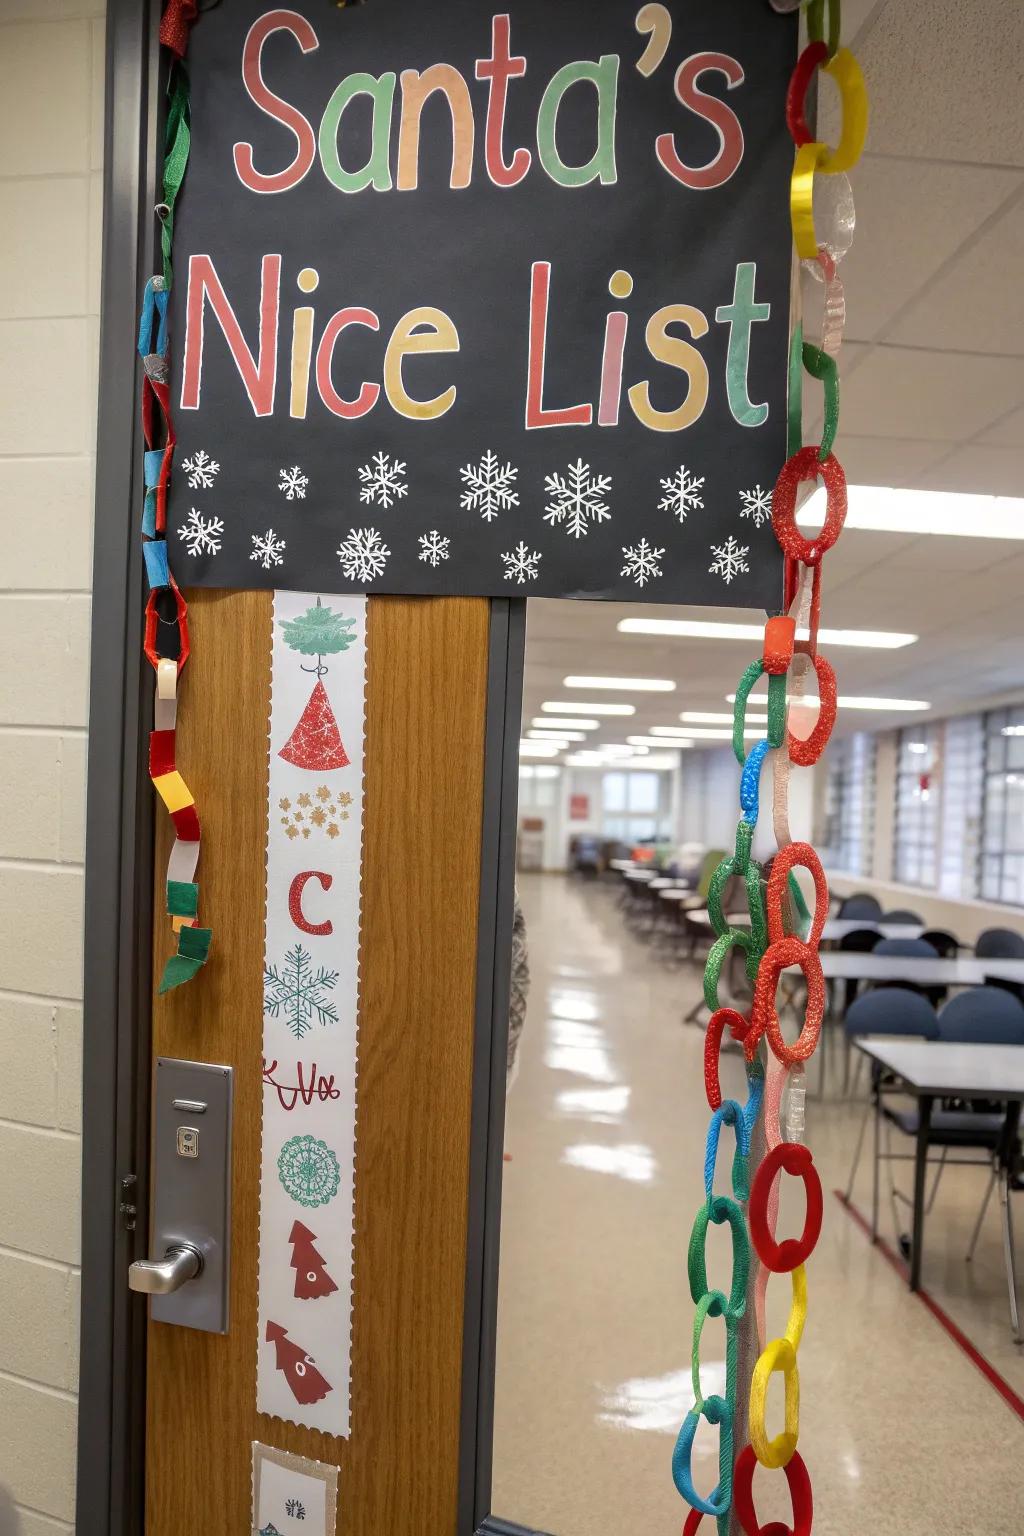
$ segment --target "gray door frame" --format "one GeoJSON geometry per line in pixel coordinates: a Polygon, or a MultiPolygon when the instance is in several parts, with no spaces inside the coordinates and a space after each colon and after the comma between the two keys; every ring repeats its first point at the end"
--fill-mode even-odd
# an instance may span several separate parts
{"type": "MultiPolygon", "coordinates": [[[[151,720],[152,676],[141,650],[145,582],[139,526],[143,498],[137,317],[144,285],[158,261],[154,222],[164,81],[157,39],[160,0],[107,0],[103,252],[89,733],[83,1014],[82,1291],[76,1530],[79,1536],[140,1536],[144,1529],[146,1309],[127,1289],[128,1266],[145,1248],[148,1202],[153,813],[145,749],[151,720]]],[[[529,1536],[525,1528],[491,1514],[490,1502],[500,1206],[520,724],[526,603],[523,599],[494,599],[491,604],[463,1361],[458,1536],[529,1536]]]]}

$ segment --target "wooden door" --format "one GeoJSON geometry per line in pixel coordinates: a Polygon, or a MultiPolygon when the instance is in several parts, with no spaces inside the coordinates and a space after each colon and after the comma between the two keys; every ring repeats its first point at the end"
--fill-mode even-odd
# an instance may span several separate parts
{"type": "MultiPolygon", "coordinates": [[[[177,759],[202,813],[201,908],[215,935],[211,961],[193,982],[154,1001],[152,1053],[231,1064],[236,1074],[230,1332],[223,1337],[151,1322],[148,1329],[147,1536],[240,1536],[250,1530],[252,1440],[338,1465],[340,1536],[428,1536],[456,1530],[459,1432],[488,651],[489,603],[478,599],[374,598],[369,603],[353,1324],[351,1436],[345,1441],[256,1414],[255,1405],[266,803],[272,593],[202,591],[189,595],[193,655],[181,687],[177,759]]],[[[157,872],[161,881],[170,839],[167,818],[157,809],[157,872]]],[[[171,943],[163,919],[154,936],[157,975],[171,943]]]]}

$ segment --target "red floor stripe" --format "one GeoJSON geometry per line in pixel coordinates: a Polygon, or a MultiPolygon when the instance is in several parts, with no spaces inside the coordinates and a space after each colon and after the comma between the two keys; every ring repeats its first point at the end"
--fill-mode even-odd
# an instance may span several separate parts
{"type": "MultiPolygon", "coordinates": [[[[978,1349],[926,1290],[920,1288],[915,1294],[957,1346],[988,1381],[1018,1418],[1024,1421],[1024,1400],[978,1349]]],[[[880,1235],[874,1245],[905,1283],[908,1278],[908,1267],[880,1235]]],[[[839,1189],[832,1191],[835,1197],[870,1241],[871,1234],[870,1223],[839,1189]]]]}

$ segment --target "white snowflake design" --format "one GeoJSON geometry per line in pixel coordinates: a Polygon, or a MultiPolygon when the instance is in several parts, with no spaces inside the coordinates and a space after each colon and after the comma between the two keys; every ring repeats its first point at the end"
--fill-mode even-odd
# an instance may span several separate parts
{"type": "Polygon", "coordinates": [[[624,564],[620,572],[621,576],[631,576],[641,589],[650,579],[661,577],[663,573],[659,562],[665,553],[664,548],[653,548],[644,537],[635,546],[623,547],[624,564]]]}
{"type": "Polygon", "coordinates": [[[220,468],[219,462],[213,460],[205,450],[200,450],[182,460],[181,467],[186,473],[189,487],[194,490],[200,488],[207,489],[212,487],[220,468]]]}
{"type": "Polygon", "coordinates": [[[770,520],[772,508],[772,490],[763,491],[759,483],[751,490],[739,492],[742,505],[740,516],[744,518],[751,518],[758,529],[770,520]]]}
{"type": "Polygon", "coordinates": [[[188,545],[187,553],[191,558],[202,554],[216,555],[221,547],[221,537],[223,530],[223,521],[217,517],[205,518],[201,511],[192,506],[187,520],[178,529],[178,537],[188,545]]]}
{"type": "Polygon", "coordinates": [[[542,557],[539,551],[530,552],[525,542],[521,541],[513,551],[502,553],[501,558],[506,567],[504,579],[515,580],[517,584],[524,585],[528,579],[536,579],[538,575],[538,563],[542,557]]]}
{"type": "Polygon", "coordinates": [[[309,482],[307,477],[297,464],[288,469],[282,467],[279,471],[279,484],[278,489],[285,495],[287,500],[300,499],[305,499],[309,482]]]}
{"type": "Polygon", "coordinates": [[[283,565],[283,552],[286,547],[286,541],[275,535],[273,528],[269,528],[264,535],[250,535],[254,547],[250,555],[250,559],[258,562],[264,570],[269,570],[273,566],[283,565]]]}
{"type": "Polygon", "coordinates": [[[658,505],[660,510],[669,510],[682,524],[691,510],[704,508],[703,498],[700,493],[705,481],[705,476],[697,477],[682,464],[674,474],[666,478],[660,478],[661,487],[666,493],[658,505]]]}
{"type": "Polygon", "coordinates": [[[419,543],[421,547],[420,560],[429,563],[432,568],[436,568],[440,562],[449,559],[450,538],[440,536],[439,531],[433,530],[429,533],[419,537],[419,543]]]}
{"type": "Polygon", "coordinates": [[[578,459],[575,465],[568,465],[568,478],[556,473],[545,477],[546,492],[552,499],[545,508],[544,519],[553,525],[563,523],[568,534],[577,538],[588,533],[590,522],[599,523],[610,518],[612,512],[602,498],[611,487],[611,477],[591,475],[590,466],[578,459]]]}
{"type": "Polygon", "coordinates": [[[507,462],[502,466],[498,458],[491,450],[486,450],[478,465],[470,465],[460,468],[460,476],[469,488],[461,493],[460,504],[463,509],[480,512],[483,519],[489,521],[497,517],[499,512],[519,505],[519,494],[512,487],[518,475],[518,468],[507,462]]]}
{"type": "Polygon", "coordinates": [[[359,498],[363,503],[378,504],[385,510],[408,493],[408,484],[401,478],[407,469],[404,461],[391,460],[390,456],[381,451],[374,454],[370,463],[359,468],[358,472],[362,487],[359,498]]]}
{"type": "Polygon", "coordinates": [[[749,554],[749,546],[740,546],[731,534],[722,546],[709,546],[715,558],[709,568],[710,573],[720,575],[727,586],[736,575],[750,571],[745,557],[749,554]]]}
{"type": "Polygon", "coordinates": [[[336,551],[345,576],[363,583],[369,583],[383,572],[391,553],[390,548],[383,543],[377,530],[373,528],[349,529],[349,534],[336,551]]]}

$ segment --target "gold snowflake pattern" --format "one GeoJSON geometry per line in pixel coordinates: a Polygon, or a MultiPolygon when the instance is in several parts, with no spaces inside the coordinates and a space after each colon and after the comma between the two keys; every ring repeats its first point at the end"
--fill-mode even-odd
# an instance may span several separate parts
{"type": "Polygon", "coordinates": [[[290,840],[294,840],[300,836],[307,841],[314,830],[334,840],[341,834],[341,823],[350,819],[351,793],[344,791],[336,794],[326,785],[320,785],[312,795],[307,792],[299,793],[294,804],[288,797],[279,798],[280,822],[290,840]]]}

